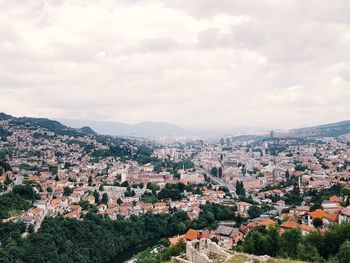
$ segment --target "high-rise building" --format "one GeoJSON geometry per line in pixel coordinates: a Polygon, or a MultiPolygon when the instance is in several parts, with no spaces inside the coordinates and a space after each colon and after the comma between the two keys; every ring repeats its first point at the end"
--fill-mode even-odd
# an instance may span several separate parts
{"type": "Polygon", "coordinates": [[[224,139],[222,137],[220,141],[221,146],[223,146],[225,143],[224,139]]]}

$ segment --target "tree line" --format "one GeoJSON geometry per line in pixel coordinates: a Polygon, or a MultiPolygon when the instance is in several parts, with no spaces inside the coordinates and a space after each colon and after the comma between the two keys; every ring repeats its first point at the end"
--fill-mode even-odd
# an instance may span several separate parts
{"type": "Polygon", "coordinates": [[[258,228],[249,232],[242,246],[237,248],[243,250],[244,252],[257,255],[268,255],[276,257],[288,258],[302,260],[309,262],[326,263],[350,263],[350,223],[344,223],[335,226],[326,232],[315,231],[305,236],[303,236],[299,230],[295,229],[285,231],[280,235],[277,227],[272,227],[268,229],[261,227],[258,228]]]}
{"type": "MultiPolygon", "coordinates": [[[[215,204],[208,204],[203,207],[198,219],[191,221],[185,212],[176,210],[169,214],[157,214],[147,213],[141,216],[132,216],[128,219],[121,217],[114,221],[95,214],[90,212],[85,216],[83,220],[67,219],[60,217],[46,219],[38,232],[32,234],[26,239],[21,238],[19,234],[7,237],[5,242],[1,243],[0,248],[0,263],[8,263],[12,262],[21,263],[32,263],[49,262],[58,263],[62,262],[69,263],[109,262],[114,258],[124,251],[149,241],[184,233],[190,228],[200,229],[206,227],[213,227],[217,224],[217,220],[226,220],[234,218],[234,208],[226,207],[215,204]]],[[[8,225],[7,227],[12,229],[12,232],[16,232],[13,228],[22,227],[22,225],[8,225]]]]}
{"type": "Polygon", "coordinates": [[[0,196],[0,219],[4,219],[18,215],[22,211],[29,209],[32,205],[34,201],[39,198],[38,194],[34,191],[31,185],[26,184],[22,185],[14,186],[12,192],[0,196]]]}

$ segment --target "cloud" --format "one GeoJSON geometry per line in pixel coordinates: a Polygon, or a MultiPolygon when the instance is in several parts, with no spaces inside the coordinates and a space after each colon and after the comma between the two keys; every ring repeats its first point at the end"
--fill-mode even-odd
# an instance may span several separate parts
{"type": "Polygon", "coordinates": [[[191,128],[228,128],[254,126],[269,127],[294,127],[340,120],[349,118],[350,81],[350,31],[349,6],[346,0],[325,1],[275,0],[227,1],[192,0],[111,1],[66,0],[12,1],[0,0],[1,15],[0,20],[0,110],[17,115],[44,116],[54,118],[82,118],[118,121],[133,123],[150,120],[172,122],[191,128]]]}

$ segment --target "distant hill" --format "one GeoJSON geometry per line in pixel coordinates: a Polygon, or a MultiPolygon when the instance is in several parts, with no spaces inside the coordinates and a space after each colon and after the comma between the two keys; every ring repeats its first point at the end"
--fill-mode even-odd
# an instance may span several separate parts
{"type": "MultiPolygon", "coordinates": [[[[87,127],[79,128],[77,129],[68,127],[64,125],[57,121],[44,118],[21,117],[15,117],[8,115],[4,113],[0,113],[0,120],[9,120],[12,125],[16,125],[31,126],[43,128],[55,133],[59,135],[67,135],[71,136],[82,135],[87,135],[87,134],[91,135],[96,134],[91,128],[87,127]]],[[[4,137],[5,136],[9,135],[9,133],[6,134],[4,129],[0,125],[0,136],[4,137]]]]}
{"type": "Polygon", "coordinates": [[[11,115],[6,114],[2,112],[0,112],[0,121],[3,120],[7,120],[13,118],[11,115]]]}
{"type": "MultiPolygon", "coordinates": [[[[343,121],[332,123],[315,126],[301,128],[288,130],[282,130],[274,131],[274,138],[293,138],[298,139],[298,138],[302,139],[306,137],[312,138],[313,137],[338,137],[343,135],[350,134],[350,120],[345,120],[347,121],[343,121]]],[[[270,139],[270,133],[267,131],[265,135],[253,135],[255,134],[242,135],[227,137],[224,138],[231,138],[232,141],[243,141],[252,140],[254,141],[266,139],[270,139]]]]}
{"type": "Polygon", "coordinates": [[[85,126],[76,130],[78,130],[78,131],[84,134],[91,135],[95,135],[97,134],[94,130],[87,126],[85,126]]]}
{"type": "Polygon", "coordinates": [[[146,122],[135,124],[128,124],[120,122],[95,121],[87,120],[63,119],[59,119],[59,121],[68,126],[78,128],[86,125],[90,127],[95,131],[100,134],[109,135],[123,135],[146,136],[166,136],[170,135],[175,136],[186,136],[190,134],[180,127],[174,124],[167,123],[161,122],[146,122]]]}
{"type": "Polygon", "coordinates": [[[303,137],[336,137],[347,134],[350,134],[350,120],[345,120],[347,121],[344,121],[333,123],[316,126],[294,129],[290,130],[288,133],[284,134],[288,136],[303,137]]]}

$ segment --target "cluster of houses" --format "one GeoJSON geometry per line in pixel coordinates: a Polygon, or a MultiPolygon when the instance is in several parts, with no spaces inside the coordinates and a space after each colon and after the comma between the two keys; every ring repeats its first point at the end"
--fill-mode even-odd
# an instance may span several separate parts
{"type": "MultiPolygon", "coordinates": [[[[92,153],[96,151],[102,151],[108,149],[108,145],[100,140],[95,136],[85,135],[77,136],[61,135],[39,127],[34,128],[24,125],[12,125],[10,120],[0,120],[0,125],[11,133],[6,139],[0,141],[0,148],[12,148],[14,154],[7,156],[7,160],[13,170],[0,175],[0,185],[4,185],[9,178],[13,182],[20,177],[19,184],[28,182],[33,186],[39,197],[34,203],[34,207],[15,216],[5,219],[5,221],[21,221],[39,228],[45,217],[61,215],[67,218],[74,218],[79,219],[85,211],[81,206],[81,202],[86,202],[96,207],[97,213],[114,219],[119,215],[127,217],[134,215],[138,215],[151,211],[155,213],[168,213],[169,209],[176,208],[183,210],[193,219],[199,216],[200,204],[208,202],[221,202],[224,196],[222,191],[206,191],[204,196],[194,195],[186,192],[184,199],[179,201],[163,200],[152,203],[146,203],[141,200],[143,194],[147,191],[146,184],[151,183],[158,185],[161,189],[167,184],[174,184],[179,182],[190,183],[197,183],[204,182],[204,175],[191,170],[180,170],[180,178],[175,178],[173,174],[166,169],[155,172],[152,164],[141,165],[136,161],[130,160],[122,161],[117,157],[111,157],[95,158],[92,153]],[[95,203],[94,190],[101,195],[107,194],[107,202],[102,202],[95,203]],[[127,186],[132,186],[131,191],[127,186]],[[127,191],[132,195],[126,195],[127,191]]],[[[186,150],[175,150],[176,157],[183,158],[193,152],[186,150]]],[[[12,191],[12,183],[6,192],[0,189],[0,195],[12,191]]],[[[128,143],[121,140],[121,144],[128,143]]],[[[171,158],[175,161],[181,159],[171,158]]]]}
{"type": "MultiPolygon", "coordinates": [[[[192,220],[198,218],[200,211],[201,211],[200,206],[209,202],[214,203],[221,203],[225,196],[225,192],[218,190],[214,190],[204,189],[202,195],[186,193],[184,199],[177,201],[172,201],[171,199],[167,199],[160,201],[152,203],[146,203],[141,201],[139,197],[131,197],[132,201],[130,198],[121,198],[122,202],[118,204],[118,200],[116,196],[110,197],[108,204],[101,204],[97,206],[99,214],[108,216],[112,219],[114,219],[119,215],[129,218],[132,215],[139,215],[151,212],[156,214],[160,213],[164,213],[166,214],[170,212],[170,210],[175,209],[181,210],[187,213],[188,217],[192,220]]],[[[91,203],[94,202],[93,198],[90,198],[91,203]]],[[[89,196],[87,197],[89,200],[89,196]]]]}
{"type": "MultiPolygon", "coordinates": [[[[5,220],[8,221],[21,221],[27,224],[33,224],[37,230],[46,216],[54,216],[62,215],[66,218],[80,219],[82,215],[87,212],[80,206],[81,202],[85,202],[96,208],[98,214],[109,217],[114,220],[119,215],[127,218],[133,215],[140,215],[149,212],[156,213],[167,213],[175,208],[186,212],[190,219],[196,219],[201,211],[200,206],[209,202],[214,203],[222,203],[226,198],[226,194],[223,190],[202,188],[202,194],[194,194],[190,192],[184,192],[184,198],[178,201],[167,199],[151,203],[142,202],[142,195],[147,192],[152,192],[144,186],[138,186],[133,188],[118,186],[104,186],[100,183],[93,181],[90,186],[89,183],[79,184],[82,186],[77,186],[75,182],[68,179],[61,179],[55,180],[51,174],[46,172],[42,172],[38,174],[31,174],[26,178],[34,187],[41,199],[34,201],[34,207],[24,212],[20,215],[5,220]],[[92,194],[96,191],[102,197],[104,193],[108,198],[106,203],[97,202],[96,197],[92,194]],[[136,194],[132,196],[126,196],[126,192],[132,190],[136,194]]],[[[157,184],[159,186],[163,188],[164,184],[157,184]]]]}
{"type": "MultiPolygon", "coordinates": [[[[299,230],[303,236],[315,231],[327,231],[331,226],[345,222],[350,222],[350,206],[345,207],[341,206],[342,200],[339,196],[333,195],[329,199],[322,202],[321,208],[311,211],[310,212],[310,207],[303,206],[294,208],[287,213],[283,213],[277,217],[272,218],[264,216],[248,220],[247,222],[241,224],[240,227],[234,227],[234,222],[223,222],[218,226],[216,230],[188,230],[186,234],[169,238],[170,244],[175,245],[181,240],[186,242],[194,241],[192,240],[210,239],[215,242],[222,248],[229,249],[242,243],[248,232],[258,227],[262,227],[266,228],[273,227],[277,227],[280,234],[288,230],[295,229],[299,230]]],[[[247,202],[237,202],[237,212],[243,216],[246,216],[247,210],[253,205],[247,202]]]]}

